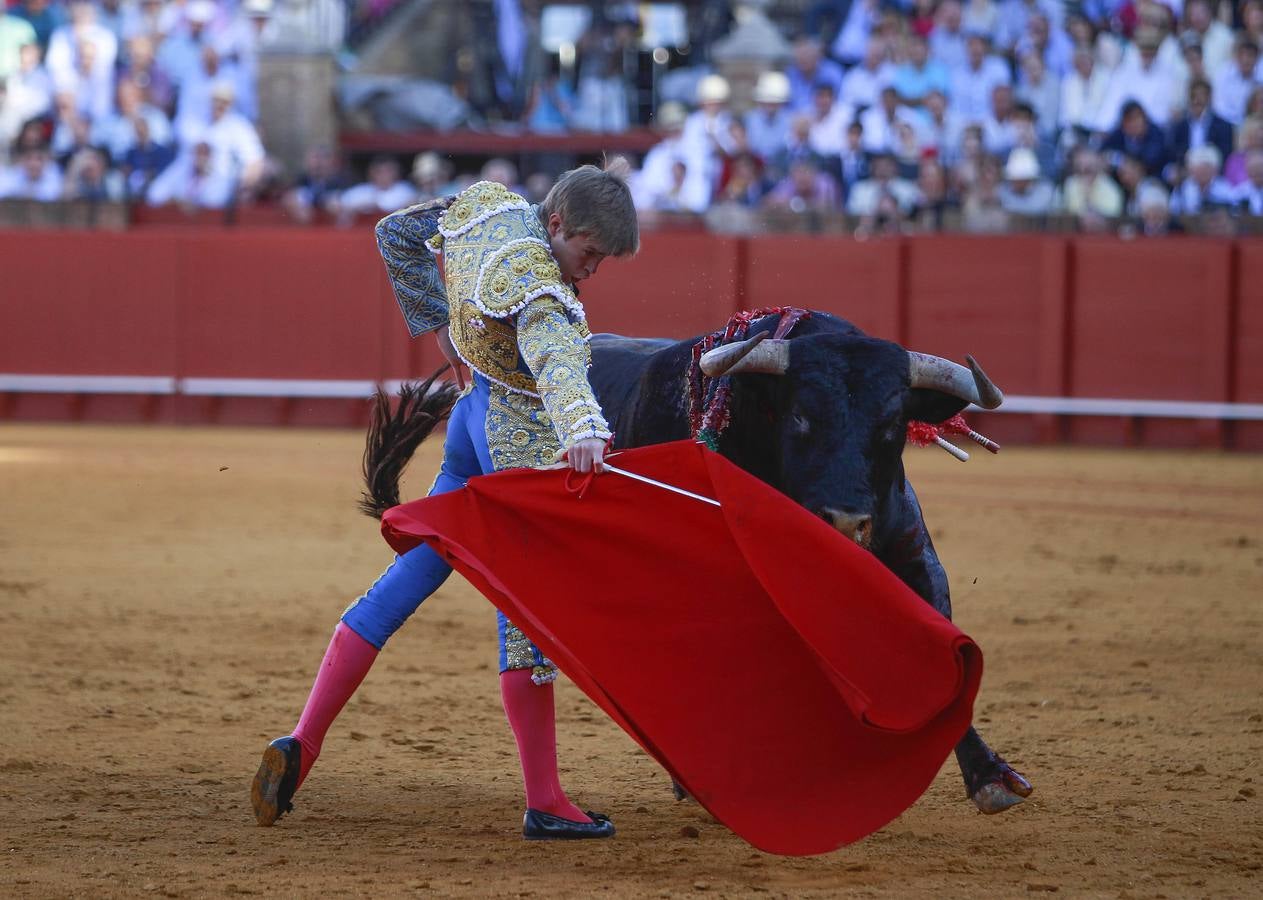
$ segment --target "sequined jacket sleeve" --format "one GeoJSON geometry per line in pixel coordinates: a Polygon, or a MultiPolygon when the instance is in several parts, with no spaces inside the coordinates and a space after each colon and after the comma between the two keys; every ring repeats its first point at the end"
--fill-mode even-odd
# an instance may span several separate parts
{"type": "Polygon", "coordinates": [[[434,330],[448,323],[448,301],[437,260],[425,242],[437,233],[439,217],[455,198],[441,198],[400,210],[380,219],[375,229],[378,248],[385,263],[395,296],[402,312],[411,338],[434,330]]]}
{"type": "Polygon", "coordinates": [[[562,303],[549,294],[533,299],[517,316],[517,340],[522,357],[534,375],[539,394],[563,449],[568,450],[579,441],[587,439],[608,439],[611,433],[587,377],[589,353],[585,338],[587,332],[573,325],[562,303]]]}

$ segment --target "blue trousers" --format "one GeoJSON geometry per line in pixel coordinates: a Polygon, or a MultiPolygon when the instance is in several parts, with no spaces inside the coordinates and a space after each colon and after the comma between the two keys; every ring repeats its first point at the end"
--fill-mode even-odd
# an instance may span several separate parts
{"type": "MultiPolygon", "coordinates": [[[[452,570],[433,550],[423,544],[397,557],[368,590],[343,613],[342,621],[358,635],[380,650],[388,640],[433,592],[443,584],[452,570]]],[[[490,399],[488,382],[475,374],[472,389],[458,399],[449,418],[442,465],[429,496],[462,488],[471,477],[494,471],[486,436],[486,422],[490,399]]],[[[505,637],[516,631],[503,614],[498,612],[500,671],[509,668],[505,637]]],[[[532,665],[543,665],[544,659],[534,648],[532,665]]]]}

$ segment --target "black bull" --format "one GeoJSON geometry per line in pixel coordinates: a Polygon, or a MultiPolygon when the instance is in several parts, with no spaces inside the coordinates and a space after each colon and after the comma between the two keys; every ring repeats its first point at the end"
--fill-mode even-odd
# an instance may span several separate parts
{"type": "MultiPolygon", "coordinates": [[[[948,578],[934,550],[916,495],[905,478],[902,455],[909,420],[939,423],[958,413],[971,401],[998,406],[1000,393],[988,404],[985,376],[981,399],[965,369],[925,356],[918,372],[916,357],[894,343],[870,337],[846,321],[820,312],[797,324],[788,341],[746,347],[747,357],[733,366],[731,359],[705,359],[703,367],[732,374],[731,423],[719,439],[719,452],[856,540],[945,617],[952,618],[948,578]]],[[[690,437],[687,378],[695,339],[677,342],[596,334],[592,339],[593,365],[589,376],[621,449],[690,437]]],[[[968,794],[981,811],[994,814],[1019,802],[1032,791],[1028,781],[994,753],[971,726],[955,749],[968,794]]],[[[776,316],[757,321],[749,333],[756,342],[776,325],[776,316]]]]}

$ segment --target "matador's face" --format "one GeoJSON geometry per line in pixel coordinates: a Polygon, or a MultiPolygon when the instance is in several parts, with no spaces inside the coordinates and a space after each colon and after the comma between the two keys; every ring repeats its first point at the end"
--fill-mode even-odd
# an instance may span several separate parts
{"type": "Polygon", "coordinates": [[[550,249],[559,266],[564,281],[572,285],[593,275],[606,255],[600,249],[595,239],[591,235],[576,233],[566,237],[564,224],[559,214],[552,212],[547,223],[547,228],[550,238],[550,249]]]}

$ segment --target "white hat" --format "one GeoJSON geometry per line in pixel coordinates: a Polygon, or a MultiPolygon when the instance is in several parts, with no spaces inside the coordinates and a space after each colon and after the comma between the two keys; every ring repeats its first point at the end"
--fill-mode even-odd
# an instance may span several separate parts
{"type": "Polygon", "coordinates": [[[444,163],[438,154],[432,151],[427,151],[417,155],[413,162],[412,173],[413,177],[421,179],[442,177],[444,171],[444,163]]]}
{"type": "Polygon", "coordinates": [[[236,91],[234,85],[229,81],[221,80],[216,82],[212,85],[211,92],[212,99],[222,99],[230,101],[235,100],[236,91]]]}
{"type": "Polygon", "coordinates": [[[187,5],[185,12],[187,19],[191,22],[203,24],[210,22],[215,17],[216,11],[216,6],[213,0],[192,0],[187,5]]]}
{"type": "Polygon", "coordinates": [[[760,73],[753,91],[753,99],[756,103],[779,104],[788,102],[791,91],[789,79],[784,73],[777,71],[767,71],[760,73]]]}
{"type": "Polygon", "coordinates": [[[730,92],[728,81],[721,76],[712,74],[701,79],[698,84],[696,94],[698,103],[716,102],[721,103],[729,100],[730,92]]]}
{"type": "Polygon", "coordinates": [[[258,17],[267,17],[272,14],[274,5],[273,0],[243,0],[241,7],[244,12],[248,15],[258,17]]]}
{"type": "Polygon", "coordinates": [[[1034,180],[1038,179],[1040,175],[1040,169],[1037,157],[1031,149],[1019,147],[1012,150],[1005,166],[1004,173],[1005,179],[1011,181],[1034,180]]]}
{"type": "Polygon", "coordinates": [[[1169,195],[1165,188],[1158,182],[1152,179],[1145,179],[1138,187],[1136,191],[1138,208],[1142,211],[1153,206],[1167,207],[1169,202],[1169,195]]]}

